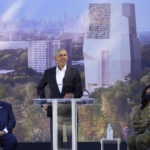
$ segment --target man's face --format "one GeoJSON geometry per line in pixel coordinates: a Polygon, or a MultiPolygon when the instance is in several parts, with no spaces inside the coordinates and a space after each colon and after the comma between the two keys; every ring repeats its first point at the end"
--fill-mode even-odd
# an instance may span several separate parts
{"type": "Polygon", "coordinates": [[[56,63],[57,61],[58,66],[60,69],[64,67],[67,63],[68,59],[68,55],[66,51],[64,50],[59,50],[57,54],[54,59],[55,59],[56,63]]]}

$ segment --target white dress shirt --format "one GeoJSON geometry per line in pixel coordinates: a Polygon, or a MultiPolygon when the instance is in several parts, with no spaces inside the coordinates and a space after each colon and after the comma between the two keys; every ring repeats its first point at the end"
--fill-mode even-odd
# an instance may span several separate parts
{"type": "Polygon", "coordinates": [[[63,79],[65,75],[66,69],[66,64],[62,69],[61,71],[58,67],[57,65],[56,72],[56,80],[60,93],[62,92],[63,83],[63,79]]]}

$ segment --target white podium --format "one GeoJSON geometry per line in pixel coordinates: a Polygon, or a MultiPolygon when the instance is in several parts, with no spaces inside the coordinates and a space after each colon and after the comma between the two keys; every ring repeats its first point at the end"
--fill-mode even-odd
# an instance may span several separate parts
{"type": "Polygon", "coordinates": [[[72,150],[77,150],[77,105],[93,105],[94,103],[94,99],[92,98],[70,98],[72,99],[68,98],[65,99],[59,98],[55,99],[34,99],[34,104],[37,105],[43,106],[41,105],[45,104],[49,105],[52,104],[52,110],[53,118],[52,116],[53,122],[53,150],[59,150],[58,147],[58,105],[59,103],[66,104],[68,103],[69,105],[71,102],[71,112],[72,128],[72,150]]]}

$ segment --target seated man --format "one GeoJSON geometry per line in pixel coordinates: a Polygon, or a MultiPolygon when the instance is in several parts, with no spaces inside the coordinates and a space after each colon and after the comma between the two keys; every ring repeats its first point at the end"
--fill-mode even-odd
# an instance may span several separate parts
{"type": "Polygon", "coordinates": [[[17,141],[15,137],[12,133],[12,131],[16,123],[15,118],[13,113],[11,104],[1,101],[0,102],[0,147],[1,145],[4,149],[5,150],[14,150],[16,149],[17,141]]]}
{"type": "Polygon", "coordinates": [[[133,109],[131,117],[132,123],[134,129],[134,133],[131,135],[130,136],[127,141],[127,144],[129,148],[129,150],[147,150],[147,149],[150,145],[150,85],[148,85],[144,90],[142,94],[142,98],[141,105],[138,106],[133,109]]]}

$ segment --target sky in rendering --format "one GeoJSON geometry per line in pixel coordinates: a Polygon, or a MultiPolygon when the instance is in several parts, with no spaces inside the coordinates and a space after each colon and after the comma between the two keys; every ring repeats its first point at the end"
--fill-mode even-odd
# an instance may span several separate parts
{"type": "Polygon", "coordinates": [[[56,21],[67,16],[68,17],[74,17],[83,15],[88,11],[88,7],[89,3],[94,3],[115,2],[121,2],[134,3],[135,5],[136,14],[137,26],[137,30],[140,31],[150,31],[150,16],[149,18],[150,10],[150,0],[0,0],[0,21],[5,22],[18,19],[18,18],[25,17],[31,19],[37,19],[35,20],[42,19],[51,19],[52,21],[56,21]]]}

